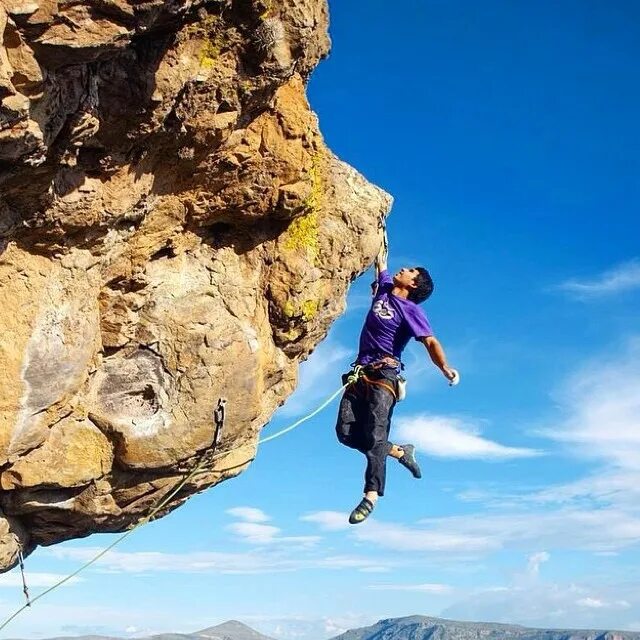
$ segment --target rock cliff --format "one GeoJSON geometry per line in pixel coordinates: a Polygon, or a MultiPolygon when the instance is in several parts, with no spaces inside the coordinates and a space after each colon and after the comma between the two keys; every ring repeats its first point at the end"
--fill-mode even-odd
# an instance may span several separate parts
{"type": "Polygon", "coordinates": [[[140,519],[213,444],[212,412],[219,397],[227,397],[227,421],[219,451],[227,452],[185,487],[165,509],[173,509],[193,494],[241,472],[254,457],[259,431],[295,387],[298,365],[324,337],[332,321],[343,311],[346,288],[371,262],[380,245],[379,219],[389,211],[390,198],[338,159],[325,146],[305,96],[305,79],[329,48],[325,0],[0,0],[0,509],[0,571],[15,565],[17,552],[92,533],[122,531],[140,519]]]}

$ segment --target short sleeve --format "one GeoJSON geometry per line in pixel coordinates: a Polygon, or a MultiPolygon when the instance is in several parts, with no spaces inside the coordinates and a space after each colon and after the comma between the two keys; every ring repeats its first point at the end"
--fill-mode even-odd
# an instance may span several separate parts
{"type": "Polygon", "coordinates": [[[412,305],[405,313],[405,319],[409,328],[411,335],[417,340],[425,337],[429,337],[434,335],[432,328],[426,316],[420,307],[416,305],[412,305]]]}

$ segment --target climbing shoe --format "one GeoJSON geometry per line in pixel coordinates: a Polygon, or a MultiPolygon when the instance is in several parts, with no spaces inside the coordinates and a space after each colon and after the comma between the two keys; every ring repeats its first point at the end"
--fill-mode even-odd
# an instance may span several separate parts
{"type": "Polygon", "coordinates": [[[415,457],[415,448],[412,444],[398,445],[404,452],[403,456],[398,459],[399,462],[411,472],[414,477],[418,479],[422,477],[420,468],[415,457]]]}
{"type": "Polygon", "coordinates": [[[374,509],[374,505],[371,501],[364,497],[359,504],[355,508],[351,513],[349,517],[349,524],[357,524],[364,521],[371,513],[374,509]]]}

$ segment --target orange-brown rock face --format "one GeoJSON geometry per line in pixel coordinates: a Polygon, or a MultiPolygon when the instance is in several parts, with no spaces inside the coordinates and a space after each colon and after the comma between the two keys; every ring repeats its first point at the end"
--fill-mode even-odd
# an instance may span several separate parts
{"type": "Polygon", "coordinates": [[[370,264],[380,244],[379,220],[389,210],[390,198],[332,155],[323,142],[305,96],[305,79],[329,47],[325,0],[103,1],[97,2],[0,0],[0,480],[0,570],[15,565],[17,551],[95,532],[124,530],[142,517],[213,444],[212,412],[219,397],[227,398],[227,422],[217,458],[168,505],[168,511],[196,492],[241,472],[254,456],[259,430],[295,387],[298,363],[311,352],[343,309],[347,284],[370,264]]]}

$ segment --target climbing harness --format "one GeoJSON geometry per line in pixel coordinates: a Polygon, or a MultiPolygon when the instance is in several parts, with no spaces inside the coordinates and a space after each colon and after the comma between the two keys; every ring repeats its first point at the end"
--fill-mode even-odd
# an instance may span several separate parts
{"type": "Polygon", "coordinates": [[[23,588],[23,592],[25,596],[26,600],[26,606],[29,607],[31,606],[29,592],[26,580],[24,562],[24,558],[21,545],[19,543],[18,548],[18,554],[19,564],[21,573],[23,588]]]}
{"type": "MultiPolygon", "coordinates": [[[[241,448],[252,446],[252,443],[245,443],[226,451],[216,452],[217,447],[221,440],[226,414],[226,399],[220,397],[213,413],[215,428],[213,444],[214,455],[209,455],[209,450],[202,455],[193,469],[162,497],[158,501],[148,514],[137,522],[133,527],[119,536],[110,544],[74,571],[30,600],[23,573],[24,592],[28,602],[18,609],[10,616],[0,624],[0,630],[4,629],[8,624],[27,608],[45,596],[75,577],[102,557],[132,534],[135,530],[151,521],[158,512],[193,478],[207,465],[219,458],[241,448]]],[[[280,437],[293,430],[317,415],[339,396],[349,385],[355,383],[362,374],[362,367],[356,366],[352,372],[347,376],[347,381],[318,407],[307,415],[299,419],[291,425],[277,432],[258,441],[258,445],[264,444],[280,437]]],[[[23,559],[21,549],[19,554],[21,570],[23,568],[23,559]]]]}
{"type": "Polygon", "coordinates": [[[371,385],[378,386],[387,390],[397,401],[398,399],[398,395],[396,391],[393,386],[385,382],[369,378],[365,373],[361,377],[366,383],[371,385]]]}
{"type": "MultiPolygon", "coordinates": [[[[395,399],[398,403],[406,397],[406,379],[400,375],[397,378],[397,388],[388,382],[380,380],[371,379],[365,372],[367,367],[371,368],[375,371],[385,364],[384,359],[371,365],[356,365],[350,374],[343,374],[342,381],[348,386],[352,385],[360,379],[370,385],[378,386],[387,390],[395,399]],[[349,381],[355,372],[355,378],[351,382],[349,381]]],[[[403,365],[394,360],[399,367],[403,365]]]]}

